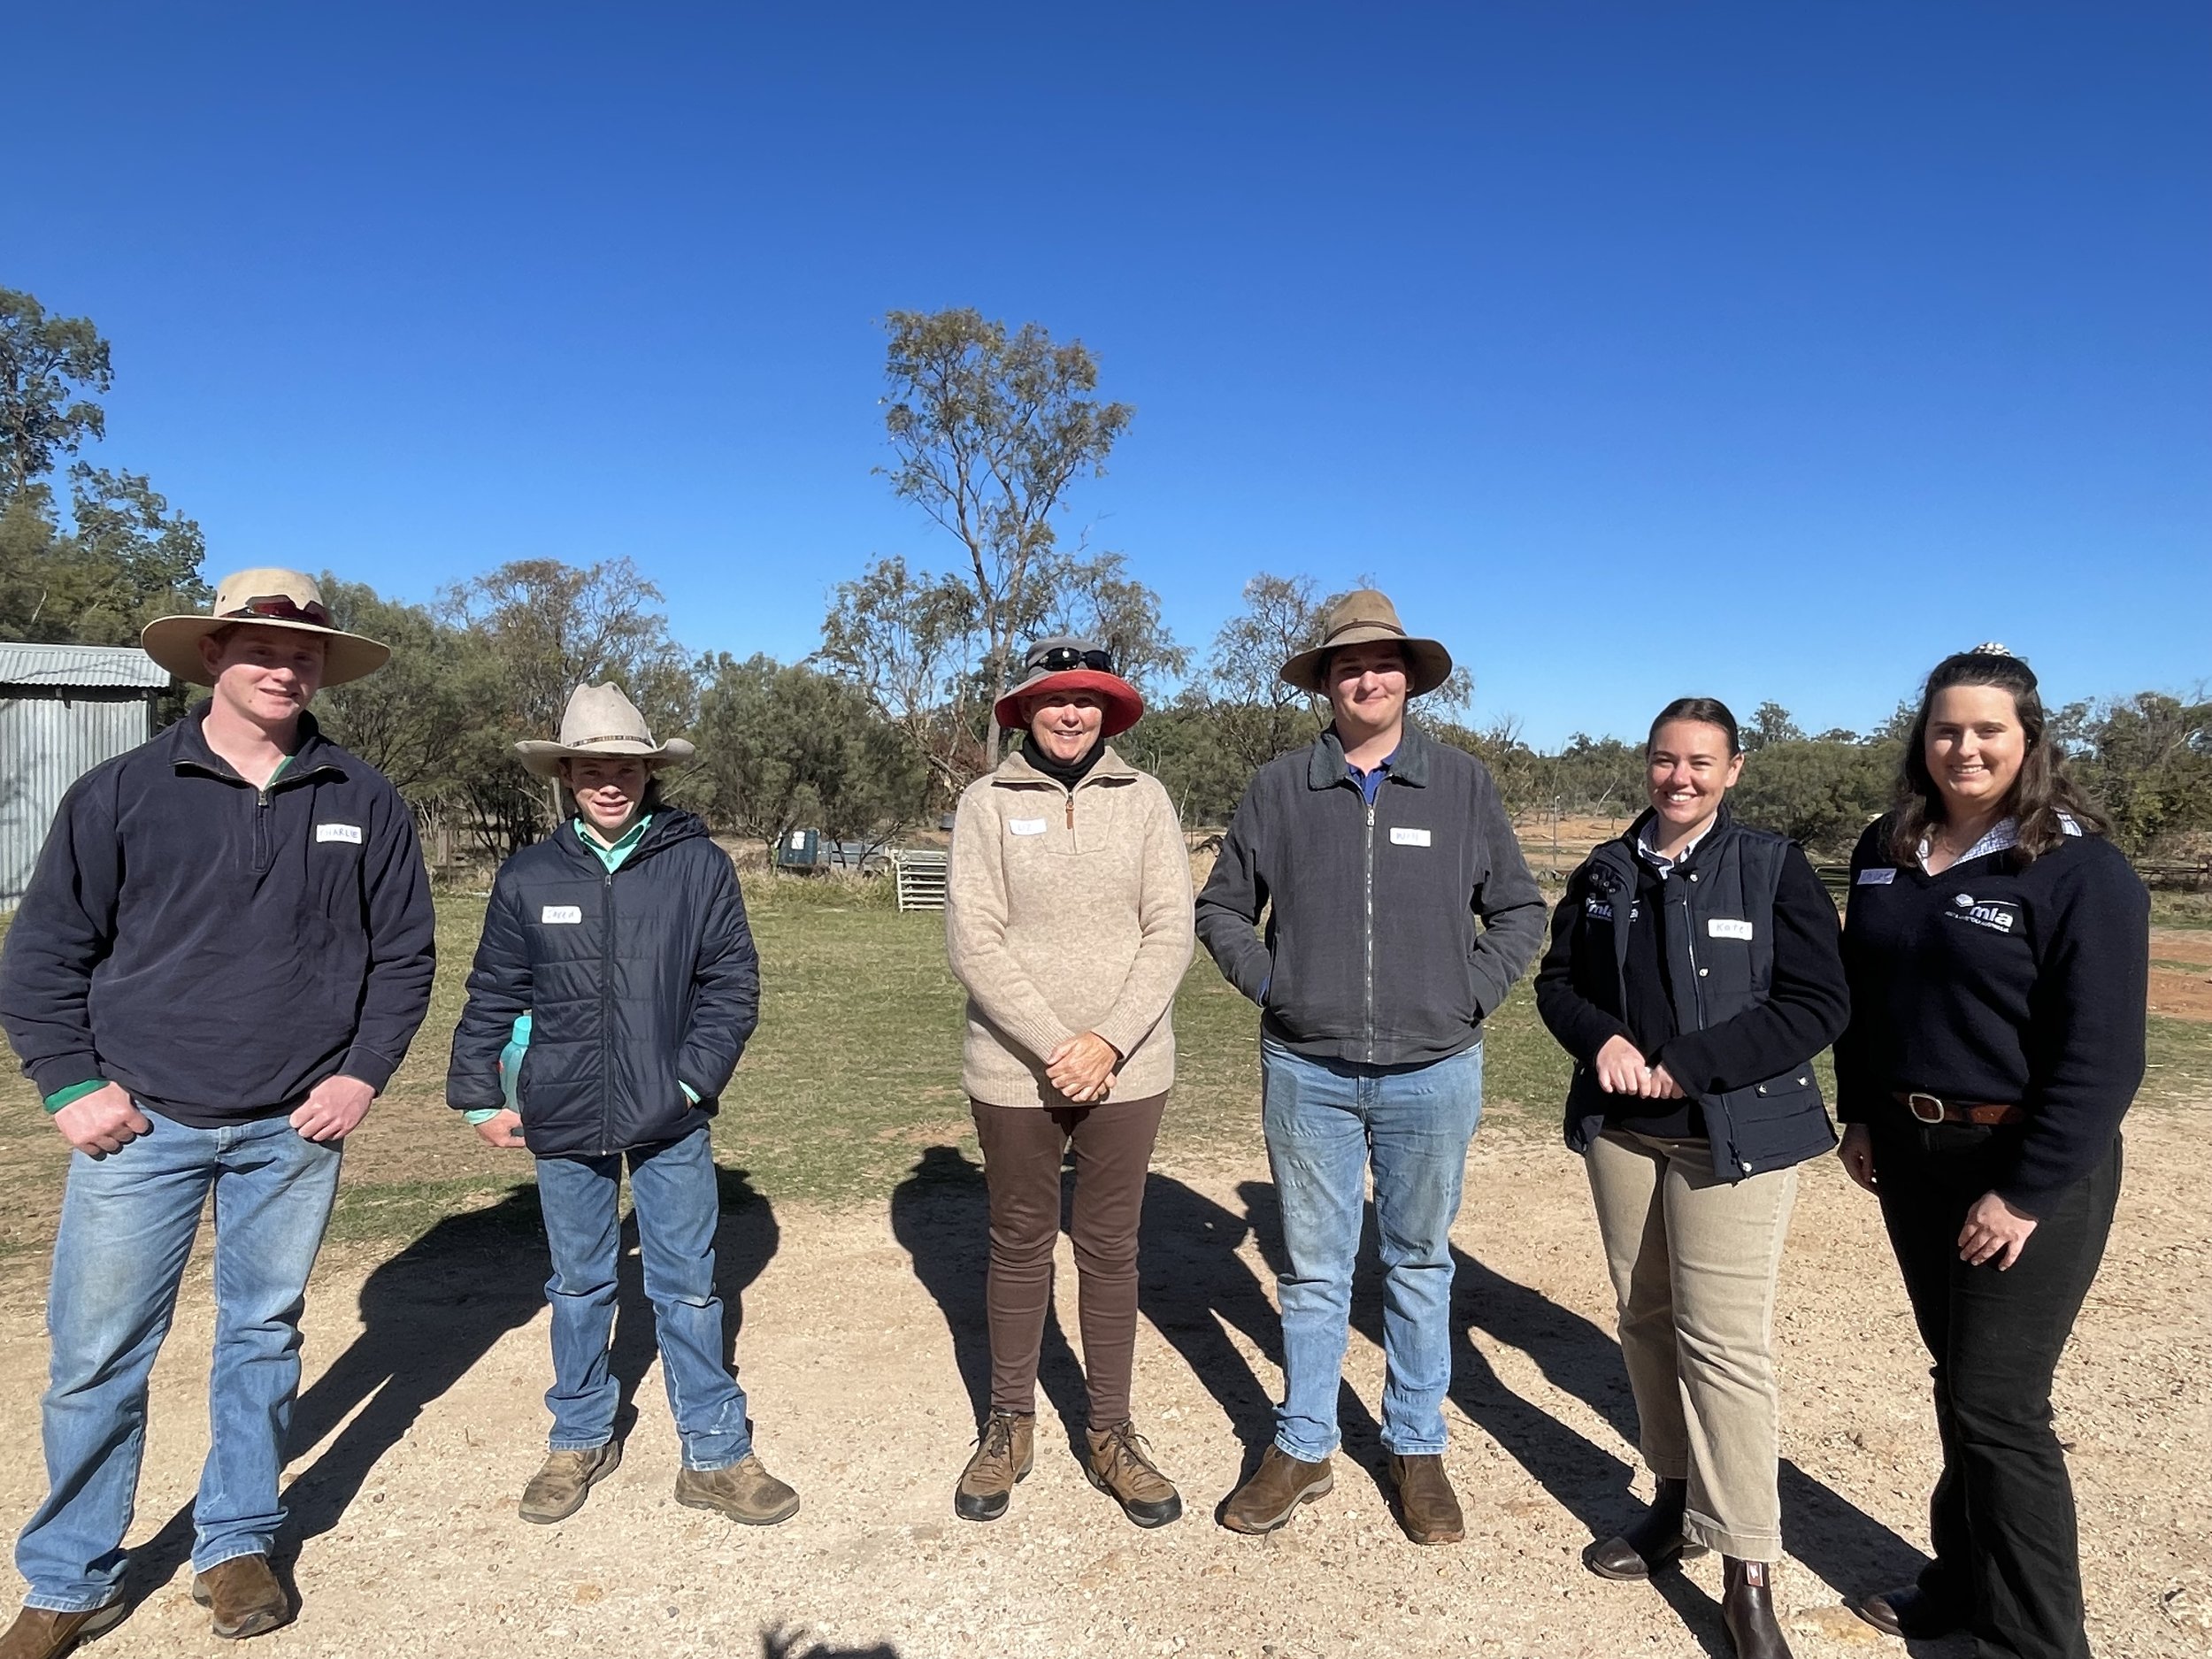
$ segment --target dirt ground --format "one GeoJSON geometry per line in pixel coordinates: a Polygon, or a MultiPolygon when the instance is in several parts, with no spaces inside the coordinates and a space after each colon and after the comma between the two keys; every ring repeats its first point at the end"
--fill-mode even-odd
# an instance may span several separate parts
{"type": "Polygon", "coordinates": [[[2199,1022],[2212,1021],[2212,931],[2185,928],[2154,928],[2152,936],[2149,1006],[2152,1012],[2199,1022]]]}
{"type": "MultiPolygon", "coordinates": [[[[804,1494],[801,1516],[781,1528],[750,1532],[671,1502],[675,1449],[642,1312],[626,1303],[616,1359],[637,1413],[624,1465],[567,1524],[532,1528],[511,1508],[543,1445],[543,1247],[513,1212],[457,1217],[400,1256],[334,1249],[313,1291],[291,1494],[303,1616],[253,1648],[268,1655],[1721,1655],[1716,1559],[1643,1587],[1599,1582],[1577,1563],[1582,1545],[1632,1515],[1632,1417],[1580,1166],[1558,1147],[1487,1131],[1472,1152],[1459,1271],[1450,1465],[1471,1514],[1463,1547],[1421,1550],[1402,1540],[1378,1479],[1379,1308],[1371,1283],[1357,1299],[1337,1491],[1267,1540],[1232,1536],[1210,1519],[1265,1432],[1277,1354],[1269,1271],[1272,1194],[1257,1153],[1238,1164],[1160,1170],[1148,1201],[1137,1398],[1141,1424],[1190,1504],[1180,1524],[1143,1533],[1085,1484],[1060,1428],[1041,1432],[1039,1464],[1006,1519],[985,1527],[956,1521],[949,1505],[983,1375],[981,1171],[956,1148],[926,1148],[885,1211],[778,1214],[757,1197],[728,1215],[721,1267],[744,1312],[739,1351],[764,1457],[804,1494]]],[[[2212,1317],[2206,1289],[2212,1174],[2188,1111],[2139,1111],[2115,1243],[2060,1379],[2060,1412],[2080,1493],[2093,1642],[2102,1656],[2201,1655],[2212,1647],[2212,1317]]],[[[1884,1642],[1835,1606],[1839,1593],[1901,1581],[1916,1565],[1934,1453],[1924,1365],[1870,1204],[1824,1160],[1805,1182],[1781,1297],[1787,1565],[1779,1590],[1801,1659],[1878,1651],[1884,1642]]],[[[188,1598],[187,1506],[203,1447],[210,1310],[204,1270],[195,1270],[158,1372],[139,1514],[134,1616],[93,1650],[102,1658],[226,1653],[188,1598]]],[[[1,1511],[13,1524],[42,1494],[35,1447],[44,1350],[32,1279],[0,1310],[1,1511]]],[[[1071,1318],[1048,1341],[1042,1411],[1079,1409],[1071,1318]]]]}

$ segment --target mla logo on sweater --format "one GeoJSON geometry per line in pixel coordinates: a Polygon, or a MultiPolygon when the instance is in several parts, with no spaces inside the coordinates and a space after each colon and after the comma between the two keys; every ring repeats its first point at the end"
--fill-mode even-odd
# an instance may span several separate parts
{"type": "Polygon", "coordinates": [[[2016,929],[2019,918],[2016,903],[2007,901],[1978,901],[1969,894],[1960,893],[1954,895],[1952,910],[1947,913],[1954,919],[1964,921],[1995,931],[2009,933],[2016,929]]]}

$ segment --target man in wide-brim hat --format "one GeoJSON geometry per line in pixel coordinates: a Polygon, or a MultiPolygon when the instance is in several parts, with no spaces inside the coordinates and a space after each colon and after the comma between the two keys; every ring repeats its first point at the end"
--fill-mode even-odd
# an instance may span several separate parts
{"type": "Polygon", "coordinates": [[[212,694],[152,741],[88,772],[65,795],[0,961],[0,1022],[73,1148],[48,1298],[53,1359],[41,1422],[50,1492],[21,1533],[16,1561],[29,1586],[25,1609],[0,1644],[11,1659],[52,1659],[119,1620],[149,1376],[202,1212],[213,1194],[216,1298],[211,1449],[195,1510],[194,1589],[219,1637],[249,1637],[286,1622],[293,1609],[268,1560],[286,1514],[278,1483],[298,1376],[302,1298],[334,1197],[342,1144],[399,1064],[426,1010],[434,967],[434,918],[411,812],[385,777],[322,735],[307,706],[319,688],[373,672],[389,649],[338,626],[310,576],[263,567],[226,576],[207,614],[167,616],[147,625],[141,642],[153,660],[212,694]]]}
{"type": "Polygon", "coordinates": [[[1273,1439],[1255,1474],[1224,1505],[1223,1523],[1237,1532],[1268,1532],[1331,1488],[1341,1367],[1370,1166],[1385,1276],[1383,1437],[1404,1531],[1418,1544],[1451,1544],[1463,1538],[1463,1513],[1442,1464],[1447,1436],[1441,1405],[1451,1371],[1449,1229],[1458,1210],[1466,1149],[1481,1113],[1481,1025],[1536,955],[1546,911],[1489,774],[1475,757],[1431,738],[1406,716],[1408,698],[1443,685],[1453,665],[1441,643],[1409,634],[1386,595],[1360,589],[1330,605],[1318,641],[1282,664],[1284,681],[1328,699],[1332,724],[1310,746],[1268,763],[1245,793],[1196,907],[1196,931],[1228,979],[1262,1007],[1263,1127],[1281,1206],[1286,1266],[1279,1278],[1286,1379],[1273,1439]]]}
{"type": "Polygon", "coordinates": [[[491,1145],[532,1151],[554,1273],[548,1285],[555,1381],[545,1400],[554,1417],[545,1462],[526,1483],[518,1509],[524,1521],[551,1525],[575,1513],[623,1456],[614,1432],[621,1390],[609,1366],[620,1249],[619,1185],[627,1164],[644,1275],[682,1457],[674,1499],[751,1525],[776,1524],[796,1513],[800,1500],[755,1454],[746,1395],[725,1363],[724,1309],[715,1286],[715,1237],[721,1205],[709,1126],[758,1015],[758,964],[733,867],[698,818],[662,800],[656,772],[694,754],[687,741],[657,741],[644,718],[617,686],[581,686],[568,701],[557,740],[518,742],[517,754],[534,774],[558,780],[575,812],[546,840],[509,857],[496,876],[453,1047],[446,1094],[491,1145]]]}

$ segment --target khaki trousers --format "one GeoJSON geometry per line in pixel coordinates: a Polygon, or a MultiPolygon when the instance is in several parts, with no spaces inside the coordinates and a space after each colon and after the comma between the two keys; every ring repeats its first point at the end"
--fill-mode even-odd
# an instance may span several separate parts
{"type": "Polygon", "coordinates": [[[1617,1304],[1619,1338],[1639,1415],[1641,1454],[1655,1476],[1689,1482],[1684,1533],[1687,1540],[1743,1560],[1774,1562],[1782,1557],[1778,1486],[1778,1395],[1770,1347],[1776,1277],[1798,1183],[1794,1166],[1730,1182],[1717,1177],[1706,1141],[1661,1139],[1609,1129],[1590,1145],[1586,1161],[1617,1304]]]}

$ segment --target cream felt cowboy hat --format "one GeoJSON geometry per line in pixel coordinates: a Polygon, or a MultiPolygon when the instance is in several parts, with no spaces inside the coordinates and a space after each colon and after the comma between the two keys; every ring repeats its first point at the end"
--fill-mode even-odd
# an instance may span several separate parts
{"type": "Polygon", "coordinates": [[[1321,641],[1316,647],[1293,656],[1280,667],[1279,677],[1286,683],[1319,696],[1327,695],[1327,659],[1332,651],[1345,646],[1378,641],[1396,642],[1402,649],[1408,664],[1408,695],[1419,695],[1443,684],[1452,672],[1452,660],[1447,649],[1437,640],[1409,637],[1391,601],[1379,591],[1362,589],[1348,594],[1331,606],[1324,619],[1321,641]]]}
{"type": "Polygon", "coordinates": [[[650,768],[688,760],[695,753],[693,743],[676,738],[657,745],[643,717],[617,685],[580,686],[572,694],[562,717],[558,741],[525,741],[514,745],[517,754],[532,773],[549,778],[557,776],[560,761],[565,758],[626,757],[641,759],[650,768]]]}
{"type": "Polygon", "coordinates": [[[156,663],[188,683],[209,687],[213,681],[202,659],[199,641],[219,629],[242,624],[292,630],[322,636],[327,642],[320,687],[331,687],[361,679],[383,666],[392,655],[388,645],[336,628],[316,581],[303,572],[274,567],[257,567],[234,572],[219,582],[210,615],[174,615],[151,620],[141,632],[141,647],[156,663]]]}

